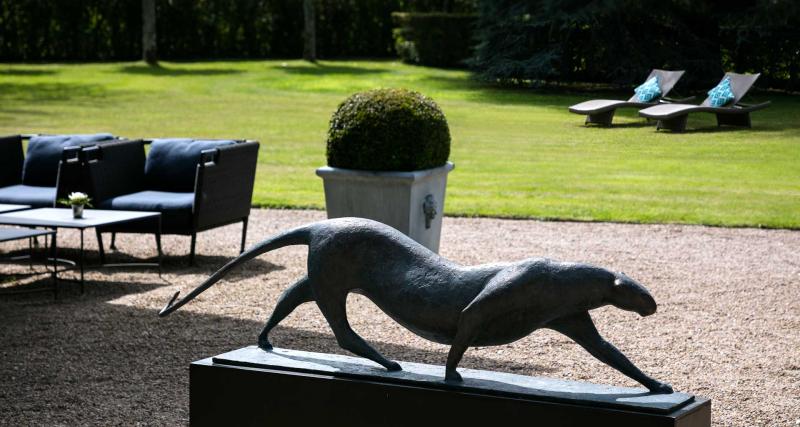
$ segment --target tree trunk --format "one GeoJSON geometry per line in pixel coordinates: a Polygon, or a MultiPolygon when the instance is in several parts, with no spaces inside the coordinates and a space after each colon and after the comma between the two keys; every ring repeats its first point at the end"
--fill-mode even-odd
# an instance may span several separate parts
{"type": "Polygon", "coordinates": [[[156,19],[155,0],[142,0],[142,56],[144,61],[151,65],[157,65],[156,23],[156,19]]]}
{"type": "Polygon", "coordinates": [[[304,45],[303,58],[311,62],[316,62],[317,59],[316,44],[315,13],[314,0],[303,0],[304,20],[304,45]]]}

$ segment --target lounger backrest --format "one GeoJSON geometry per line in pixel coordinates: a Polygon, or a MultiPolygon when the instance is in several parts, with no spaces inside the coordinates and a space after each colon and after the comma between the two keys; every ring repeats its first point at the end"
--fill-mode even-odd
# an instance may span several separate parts
{"type": "MultiPolygon", "coordinates": [[[[663,98],[669,93],[685,72],[684,70],[674,71],[655,69],[653,69],[644,81],[646,81],[655,76],[658,76],[658,80],[661,93],[659,98],[663,98]]],[[[634,94],[629,100],[629,102],[638,102],[638,95],[634,94]]]]}
{"type": "MultiPolygon", "coordinates": [[[[759,78],[760,74],[740,74],[731,72],[727,72],[721,81],[728,77],[730,78],[731,88],[734,95],[734,100],[727,105],[734,105],[740,101],[747,93],[758,78],[759,78]]],[[[709,95],[701,105],[704,106],[710,106],[711,98],[709,95]]]]}

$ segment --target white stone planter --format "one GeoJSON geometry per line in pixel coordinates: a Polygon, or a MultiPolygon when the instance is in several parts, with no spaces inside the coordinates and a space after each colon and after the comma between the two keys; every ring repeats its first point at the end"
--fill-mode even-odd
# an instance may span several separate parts
{"type": "Polygon", "coordinates": [[[326,166],[320,168],[315,172],[323,179],[328,218],[351,217],[361,217],[376,220],[391,226],[404,233],[436,253],[439,248],[447,175],[455,166],[449,162],[443,166],[431,169],[408,172],[379,172],[345,169],[326,166]]]}

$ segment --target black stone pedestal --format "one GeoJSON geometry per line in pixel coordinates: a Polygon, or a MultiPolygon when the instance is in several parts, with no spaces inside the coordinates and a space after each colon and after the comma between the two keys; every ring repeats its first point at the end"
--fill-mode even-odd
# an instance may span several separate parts
{"type": "Polygon", "coordinates": [[[277,349],[268,353],[253,346],[241,349],[192,363],[190,370],[190,416],[192,425],[327,426],[516,426],[653,426],[710,427],[710,401],[685,394],[653,395],[644,389],[617,387],[460,368],[464,381],[460,384],[443,382],[444,367],[400,361],[404,371],[389,372],[367,360],[346,356],[277,349]]]}

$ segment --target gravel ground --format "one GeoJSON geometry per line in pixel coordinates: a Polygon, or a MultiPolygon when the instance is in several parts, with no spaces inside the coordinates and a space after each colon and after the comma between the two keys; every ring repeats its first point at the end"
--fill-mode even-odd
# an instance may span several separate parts
{"type": "MultiPolygon", "coordinates": [[[[800,420],[800,231],[710,228],[695,226],[552,222],[489,219],[445,218],[441,252],[445,257],[468,264],[545,256],[556,259],[588,262],[625,272],[647,286],[660,304],[658,314],[645,318],[607,306],[592,313],[600,332],[633,359],[643,370],[685,392],[712,398],[714,425],[761,426],[795,426],[800,420]]],[[[166,319],[155,316],[176,289],[187,292],[236,253],[240,226],[234,225],[201,234],[198,240],[198,267],[187,267],[188,237],[165,236],[166,259],[163,278],[149,270],[106,270],[89,272],[86,294],[80,295],[77,284],[65,283],[63,297],[55,303],[48,293],[0,297],[0,425],[174,425],[188,422],[188,362],[254,343],[262,325],[283,289],[305,273],[306,248],[294,246],[261,256],[166,319]]],[[[631,386],[637,384],[595,360],[573,342],[551,331],[539,331],[511,345],[469,349],[461,366],[631,386]]],[[[364,298],[353,294],[347,302],[352,327],[391,359],[444,364],[447,347],[425,341],[400,327],[364,298]]],[[[277,346],[343,354],[314,304],[301,306],[273,332],[273,341],[277,346]]],[[[325,217],[323,211],[253,210],[249,241],[250,245],[277,231],[325,217]]],[[[118,239],[119,251],[111,259],[148,258],[155,252],[152,236],[125,235],[118,239]]],[[[28,267],[1,265],[1,286],[25,289],[48,285],[46,278],[28,278],[14,283],[8,275],[25,273],[28,267]]],[[[59,236],[61,247],[77,248],[78,234],[65,229],[59,236]]],[[[89,260],[96,260],[96,245],[89,243],[89,260]]],[[[4,253],[16,249],[12,243],[2,245],[4,253]]],[[[65,249],[65,257],[76,256],[75,250],[65,249]]]]}

